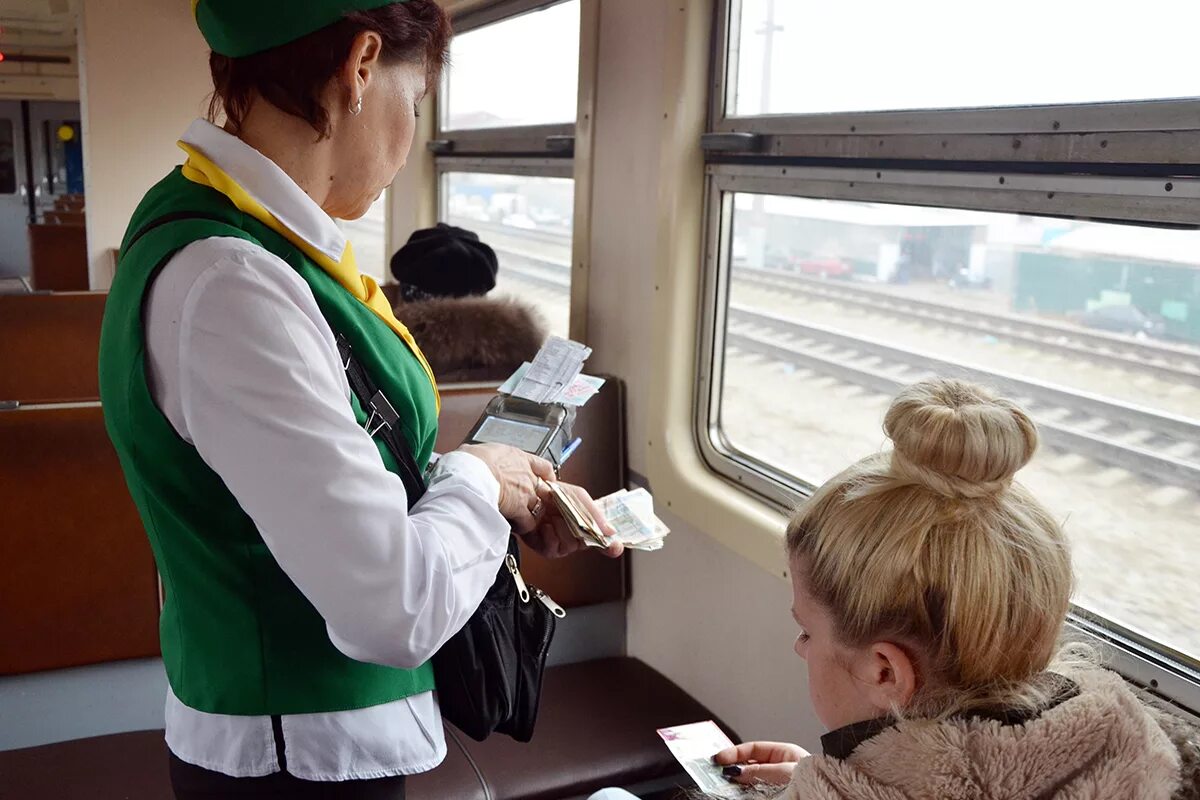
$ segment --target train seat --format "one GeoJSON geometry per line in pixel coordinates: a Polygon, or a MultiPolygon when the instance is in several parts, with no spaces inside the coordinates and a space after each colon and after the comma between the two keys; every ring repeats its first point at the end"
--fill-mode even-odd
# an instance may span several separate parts
{"type": "MultiPolygon", "coordinates": [[[[687,785],[687,780],[656,732],[658,728],[715,718],[711,711],[661,674],[635,658],[617,657],[555,667],[547,671],[537,727],[532,742],[523,745],[505,737],[493,737],[480,744],[455,731],[457,742],[478,770],[483,796],[495,800],[555,800],[585,796],[606,786],[687,785]]],[[[423,800],[452,796],[435,791],[441,769],[412,780],[408,797],[423,800]]],[[[717,720],[733,739],[735,732],[717,720]]]]}

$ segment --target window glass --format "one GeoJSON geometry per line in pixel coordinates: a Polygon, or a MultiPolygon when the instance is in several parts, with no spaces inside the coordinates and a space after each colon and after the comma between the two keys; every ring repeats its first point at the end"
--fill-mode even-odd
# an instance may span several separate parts
{"type": "Polygon", "coordinates": [[[445,173],[442,193],[442,219],[447,223],[473,231],[496,252],[499,264],[495,296],[507,296],[536,307],[547,324],[549,333],[566,337],[569,331],[571,256],[574,183],[572,179],[472,173],[445,173]]]}
{"type": "Polygon", "coordinates": [[[1200,96],[1200,72],[1194,68],[1189,48],[1163,44],[1163,31],[1196,29],[1200,24],[1200,4],[1165,0],[1141,0],[1135,13],[1122,12],[1120,7],[1075,0],[1011,0],[1002,3],[953,0],[847,0],[841,3],[812,0],[732,0],[728,113],[735,116],[1082,103],[1200,96]]]}
{"type": "Polygon", "coordinates": [[[718,424],[729,448],[817,485],[858,458],[877,451],[884,443],[882,416],[897,388],[933,374],[957,375],[991,385],[1025,405],[1040,426],[1042,444],[1036,457],[1017,477],[1062,520],[1072,542],[1077,574],[1077,604],[1199,660],[1200,556],[1200,232],[933,208],[741,194],[734,196],[729,257],[730,287],[718,424]]]}
{"type": "Polygon", "coordinates": [[[386,190],[372,205],[362,218],[340,222],[340,226],[352,245],[360,272],[373,278],[380,284],[384,283],[391,254],[386,252],[386,227],[388,194],[386,190]]]}
{"type": "Polygon", "coordinates": [[[444,130],[476,129],[575,122],[577,109],[580,9],[579,0],[565,2],[457,35],[453,38],[441,123],[444,130]]]}
{"type": "Polygon", "coordinates": [[[8,119],[0,119],[0,194],[14,194],[16,190],[16,174],[14,128],[12,120],[8,119]]]}

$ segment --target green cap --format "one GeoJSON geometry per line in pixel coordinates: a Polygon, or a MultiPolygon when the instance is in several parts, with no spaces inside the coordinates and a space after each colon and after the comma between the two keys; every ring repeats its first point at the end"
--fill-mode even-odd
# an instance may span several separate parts
{"type": "Polygon", "coordinates": [[[373,9],[407,0],[192,0],[193,11],[199,28],[210,48],[220,55],[237,58],[253,55],[294,41],[339,21],[346,12],[373,9]]]}

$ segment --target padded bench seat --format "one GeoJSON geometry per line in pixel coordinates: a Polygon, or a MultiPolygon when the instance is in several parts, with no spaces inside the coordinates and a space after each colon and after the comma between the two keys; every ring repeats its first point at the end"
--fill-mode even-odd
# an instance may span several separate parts
{"type": "MultiPolygon", "coordinates": [[[[447,760],[436,770],[409,780],[408,800],[556,800],[581,796],[607,786],[629,786],[678,776],[680,785],[688,785],[677,764],[656,734],[657,728],[715,718],[705,707],[665,677],[634,658],[609,658],[555,667],[547,670],[539,718],[533,741],[525,745],[497,735],[480,744],[447,726],[447,760]]],[[[167,773],[166,749],[161,731],[141,731],[0,752],[0,782],[5,800],[173,800],[167,773]]]]}

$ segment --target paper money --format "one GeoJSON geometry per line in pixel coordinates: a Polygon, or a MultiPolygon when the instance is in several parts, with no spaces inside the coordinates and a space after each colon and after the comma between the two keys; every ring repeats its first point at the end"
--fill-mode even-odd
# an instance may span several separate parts
{"type": "Polygon", "coordinates": [[[654,514],[652,497],[645,489],[623,490],[597,500],[597,505],[616,533],[613,537],[606,536],[588,510],[573,495],[556,484],[549,484],[556,505],[574,536],[589,547],[606,548],[614,542],[623,544],[626,548],[647,551],[661,550],[669,530],[654,514]]]}
{"type": "Polygon", "coordinates": [[[590,547],[608,548],[610,542],[590,513],[570,492],[562,488],[560,484],[550,483],[551,493],[563,519],[567,522],[572,534],[590,547]]]}
{"type": "Polygon", "coordinates": [[[630,548],[648,550],[660,549],[669,530],[654,514],[652,496],[644,489],[640,488],[632,491],[623,490],[596,501],[598,506],[616,532],[615,540],[630,548]]]}
{"type": "Polygon", "coordinates": [[[614,540],[621,543],[627,548],[649,551],[661,549],[669,529],[654,513],[652,495],[642,487],[632,491],[622,490],[598,500],[597,504],[616,533],[614,540]]]}
{"type": "Polygon", "coordinates": [[[714,754],[734,745],[712,720],[702,722],[660,729],[658,733],[682,767],[702,791],[708,794],[725,798],[742,798],[745,790],[739,785],[731,783],[722,775],[722,768],[711,761],[714,754]]]}

